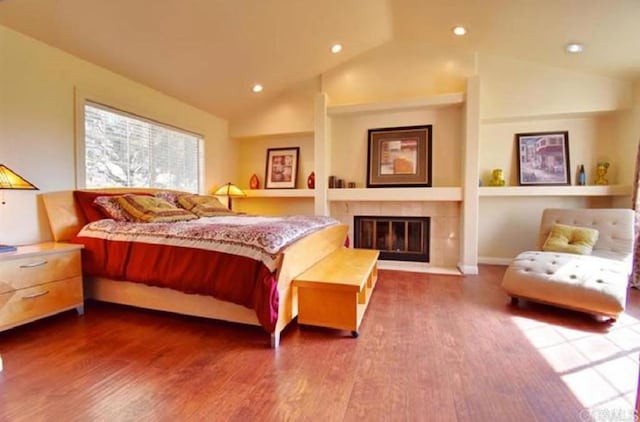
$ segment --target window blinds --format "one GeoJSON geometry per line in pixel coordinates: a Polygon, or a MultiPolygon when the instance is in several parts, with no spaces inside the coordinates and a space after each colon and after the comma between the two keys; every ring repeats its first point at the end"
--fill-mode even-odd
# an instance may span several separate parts
{"type": "Polygon", "coordinates": [[[85,160],[86,188],[113,187],[147,187],[173,189],[194,192],[199,192],[201,152],[202,137],[198,135],[101,105],[87,102],[84,109],[85,125],[85,160]]]}

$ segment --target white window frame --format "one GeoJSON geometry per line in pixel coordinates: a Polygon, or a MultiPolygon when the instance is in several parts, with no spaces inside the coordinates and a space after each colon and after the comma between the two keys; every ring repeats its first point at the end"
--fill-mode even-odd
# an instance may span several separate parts
{"type": "Polygon", "coordinates": [[[142,114],[130,111],[133,107],[121,107],[113,105],[114,101],[102,101],[87,97],[83,95],[76,89],[75,103],[76,125],[75,135],[76,175],[76,188],[81,189],[86,188],[86,165],[85,134],[85,105],[89,105],[104,109],[108,111],[163,127],[190,135],[195,136],[199,138],[198,181],[197,193],[203,193],[205,170],[204,161],[205,153],[204,148],[205,144],[203,135],[197,132],[184,129],[177,126],[159,121],[149,117],[144,117],[142,114]]]}

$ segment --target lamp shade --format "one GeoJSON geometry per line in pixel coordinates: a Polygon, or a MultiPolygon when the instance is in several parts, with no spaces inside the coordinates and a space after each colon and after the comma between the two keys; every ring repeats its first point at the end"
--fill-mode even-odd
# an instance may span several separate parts
{"type": "Polygon", "coordinates": [[[214,195],[219,196],[224,196],[228,198],[228,206],[231,211],[232,208],[232,197],[242,197],[247,196],[242,190],[232,183],[228,182],[228,183],[220,187],[215,191],[214,195]]]}
{"type": "Polygon", "coordinates": [[[243,197],[247,195],[239,188],[235,185],[230,182],[220,187],[215,191],[214,195],[218,196],[235,197],[243,197]]]}
{"type": "Polygon", "coordinates": [[[28,181],[4,165],[0,163],[0,189],[27,190],[38,190],[38,188],[28,181]]]}

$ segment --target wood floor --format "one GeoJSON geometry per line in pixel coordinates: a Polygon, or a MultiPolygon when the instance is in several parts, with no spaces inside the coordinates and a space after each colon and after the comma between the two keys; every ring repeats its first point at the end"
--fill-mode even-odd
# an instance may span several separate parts
{"type": "Polygon", "coordinates": [[[280,350],[268,349],[268,336],[258,328],[90,302],[82,318],[70,312],[0,334],[0,351],[4,360],[4,372],[0,373],[0,421],[199,421],[229,420],[390,421],[585,421],[610,408],[632,421],[640,345],[640,292],[631,290],[627,314],[613,326],[596,322],[589,316],[533,304],[512,308],[498,285],[505,267],[482,266],[480,276],[462,277],[383,271],[357,340],[345,332],[292,325],[283,334],[280,350]]]}

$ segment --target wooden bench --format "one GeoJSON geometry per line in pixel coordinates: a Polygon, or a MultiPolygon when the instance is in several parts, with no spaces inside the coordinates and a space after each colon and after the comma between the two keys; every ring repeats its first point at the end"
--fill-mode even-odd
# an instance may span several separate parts
{"type": "Polygon", "coordinates": [[[347,330],[351,330],[352,336],[357,337],[360,324],[377,280],[377,262],[379,251],[366,249],[354,249],[342,248],[335,251],[294,279],[293,283],[298,289],[298,323],[347,330]]]}

